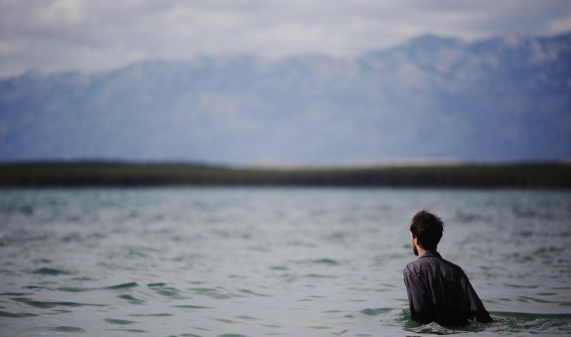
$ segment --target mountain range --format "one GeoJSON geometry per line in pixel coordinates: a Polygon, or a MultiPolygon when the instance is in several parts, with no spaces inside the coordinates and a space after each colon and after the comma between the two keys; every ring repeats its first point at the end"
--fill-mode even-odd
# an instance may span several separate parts
{"type": "Polygon", "coordinates": [[[16,77],[0,79],[0,161],[79,160],[168,161],[216,163],[232,165],[287,164],[363,164],[411,161],[558,161],[571,159],[571,37],[571,33],[553,37],[511,35],[471,43],[432,35],[421,36],[397,47],[345,58],[322,55],[301,55],[273,60],[252,55],[204,56],[179,61],[149,60],[117,69],[94,73],[73,72],[53,73],[28,72],[16,77]]]}

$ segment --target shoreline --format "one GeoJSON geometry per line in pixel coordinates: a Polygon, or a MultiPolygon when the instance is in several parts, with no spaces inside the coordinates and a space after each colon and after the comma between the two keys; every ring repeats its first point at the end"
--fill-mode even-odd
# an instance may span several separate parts
{"type": "Polygon", "coordinates": [[[549,162],[438,164],[354,167],[293,167],[281,168],[231,167],[201,164],[175,163],[102,162],[94,161],[47,162],[5,163],[0,164],[0,187],[60,187],[64,188],[87,187],[165,187],[173,186],[222,187],[258,186],[293,187],[404,187],[433,188],[479,188],[490,189],[499,188],[571,190],[571,163],[549,162]]]}

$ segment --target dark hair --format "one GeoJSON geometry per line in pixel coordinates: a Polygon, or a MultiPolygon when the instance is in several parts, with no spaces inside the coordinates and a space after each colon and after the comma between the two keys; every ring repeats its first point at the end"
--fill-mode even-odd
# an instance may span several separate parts
{"type": "Polygon", "coordinates": [[[420,246],[426,250],[435,250],[442,236],[444,224],[439,217],[424,210],[422,210],[416,214],[412,219],[410,230],[417,239],[420,246]]]}

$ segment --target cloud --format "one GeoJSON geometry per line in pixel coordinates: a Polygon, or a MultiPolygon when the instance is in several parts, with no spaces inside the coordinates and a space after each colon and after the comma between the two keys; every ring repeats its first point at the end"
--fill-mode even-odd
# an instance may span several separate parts
{"type": "Polygon", "coordinates": [[[568,1],[503,0],[470,2],[447,0],[443,1],[369,0],[338,1],[318,0],[309,2],[302,0],[235,0],[215,1],[203,0],[189,1],[167,0],[97,0],[2,0],[0,4],[0,76],[12,75],[31,69],[46,71],[77,70],[94,71],[121,66],[138,60],[150,58],[182,59],[204,54],[256,54],[274,58],[303,53],[322,53],[338,56],[351,56],[374,49],[388,48],[420,34],[431,33],[471,40],[498,35],[523,32],[541,35],[553,35],[571,30],[571,8],[568,1]]]}

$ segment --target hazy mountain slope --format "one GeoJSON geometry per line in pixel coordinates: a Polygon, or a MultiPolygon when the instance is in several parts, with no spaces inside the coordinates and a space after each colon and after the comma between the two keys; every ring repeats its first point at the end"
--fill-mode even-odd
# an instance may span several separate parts
{"type": "Polygon", "coordinates": [[[421,37],[395,49],[370,53],[354,59],[339,59],[326,56],[298,56],[272,62],[252,56],[196,58],[185,62],[148,61],[113,71],[95,74],[72,73],[45,75],[33,73],[0,81],[0,160],[61,159],[183,160],[229,163],[323,163],[403,160],[414,158],[476,160],[543,160],[571,158],[571,34],[552,38],[513,36],[469,44],[433,36],[421,37]]]}

